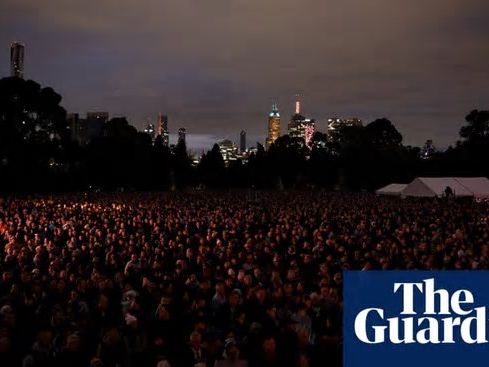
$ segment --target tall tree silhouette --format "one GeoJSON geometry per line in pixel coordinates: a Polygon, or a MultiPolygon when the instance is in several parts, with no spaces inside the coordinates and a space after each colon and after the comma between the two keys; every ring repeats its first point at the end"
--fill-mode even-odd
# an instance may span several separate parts
{"type": "Polygon", "coordinates": [[[69,133],[66,121],[66,111],[60,106],[61,96],[51,88],[42,88],[37,82],[16,78],[5,78],[0,80],[0,173],[3,178],[1,185],[5,186],[11,186],[17,189],[26,189],[35,182],[39,189],[55,188],[57,170],[64,169],[67,157],[66,153],[69,133]]]}
{"type": "Polygon", "coordinates": [[[212,149],[202,156],[200,163],[199,161],[198,169],[200,180],[209,187],[214,188],[220,187],[224,187],[228,183],[226,179],[225,164],[219,146],[215,143],[212,149]]]}
{"type": "Polygon", "coordinates": [[[470,143],[486,143],[489,139],[489,111],[483,111],[473,110],[465,118],[467,125],[463,126],[460,130],[460,136],[466,141],[470,143]]]}

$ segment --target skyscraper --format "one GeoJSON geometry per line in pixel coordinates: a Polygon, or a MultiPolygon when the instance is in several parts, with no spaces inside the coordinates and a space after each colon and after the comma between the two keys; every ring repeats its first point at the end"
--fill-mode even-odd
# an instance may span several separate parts
{"type": "Polygon", "coordinates": [[[268,135],[266,141],[266,148],[268,149],[275,141],[280,135],[280,115],[278,110],[278,106],[275,102],[272,106],[272,110],[269,115],[268,124],[268,135]]]}
{"type": "Polygon", "coordinates": [[[169,147],[169,139],[168,120],[168,116],[160,113],[158,116],[158,128],[157,135],[158,135],[162,136],[164,145],[169,147]]]}
{"type": "Polygon", "coordinates": [[[15,42],[11,44],[10,53],[10,60],[11,76],[14,77],[23,78],[24,72],[24,51],[25,47],[22,43],[15,42]]]}
{"type": "Polygon", "coordinates": [[[186,145],[186,129],[182,127],[183,128],[179,128],[178,133],[178,142],[179,144],[182,140],[186,145]]]}
{"type": "Polygon", "coordinates": [[[88,142],[97,137],[101,136],[104,126],[109,120],[109,112],[87,112],[86,119],[86,139],[88,142]]]}
{"type": "Polygon", "coordinates": [[[246,131],[242,130],[240,134],[240,152],[241,154],[245,153],[246,149],[246,131]]]}
{"type": "Polygon", "coordinates": [[[315,130],[315,120],[304,117],[301,113],[301,104],[298,99],[295,104],[295,112],[292,116],[290,121],[288,125],[288,133],[291,138],[299,138],[304,139],[306,146],[310,146],[312,138],[314,134],[315,130]]]}
{"type": "Polygon", "coordinates": [[[68,125],[70,129],[71,135],[71,139],[78,142],[80,144],[86,144],[86,119],[81,119],[78,113],[67,113],[67,119],[68,125]]]}

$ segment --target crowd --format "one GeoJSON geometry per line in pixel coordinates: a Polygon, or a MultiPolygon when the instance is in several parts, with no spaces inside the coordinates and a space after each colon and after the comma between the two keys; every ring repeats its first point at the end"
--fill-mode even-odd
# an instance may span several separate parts
{"type": "Polygon", "coordinates": [[[347,270],[396,269],[489,269],[489,240],[488,205],[484,203],[380,198],[370,194],[306,192],[243,193],[87,194],[46,197],[6,197],[0,200],[0,365],[32,367],[57,366],[89,367],[186,366],[193,367],[340,366],[342,350],[342,273],[347,270]]]}

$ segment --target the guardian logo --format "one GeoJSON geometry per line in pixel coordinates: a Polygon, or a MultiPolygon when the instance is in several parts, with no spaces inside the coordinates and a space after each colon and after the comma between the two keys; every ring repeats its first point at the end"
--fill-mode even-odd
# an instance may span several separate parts
{"type": "Polygon", "coordinates": [[[399,317],[387,317],[387,312],[382,308],[366,308],[357,314],[354,325],[355,334],[360,341],[371,344],[383,343],[388,339],[391,343],[398,344],[420,343],[424,344],[455,343],[454,335],[458,334],[464,342],[469,344],[480,343],[487,343],[486,330],[487,311],[486,307],[474,307],[475,298],[472,292],[466,289],[459,289],[452,293],[443,288],[435,289],[435,280],[431,278],[416,283],[394,283],[393,290],[394,295],[398,293],[402,296],[402,310],[399,317]],[[414,297],[422,297],[424,306],[421,310],[415,309],[414,297]],[[370,327],[374,332],[373,338],[369,338],[367,331],[370,327]]]}
{"type": "Polygon", "coordinates": [[[485,366],[489,358],[489,342],[487,332],[489,297],[489,272],[464,272],[460,271],[444,272],[344,272],[344,367],[371,366],[379,367],[388,366],[442,366],[447,367],[464,365],[477,366],[485,366]]]}

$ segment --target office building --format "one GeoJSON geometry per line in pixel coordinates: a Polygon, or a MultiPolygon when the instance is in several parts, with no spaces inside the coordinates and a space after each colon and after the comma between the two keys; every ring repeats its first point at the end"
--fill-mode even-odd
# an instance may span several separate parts
{"type": "Polygon", "coordinates": [[[163,144],[166,146],[169,146],[169,139],[168,120],[168,116],[160,113],[158,116],[158,124],[157,135],[161,136],[163,140],[163,144]]]}
{"type": "Polygon", "coordinates": [[[185,145],[186,143],[186,129],[182,127],[178,129],[178,143],[183,142],[185,145]]]}
{"type": "Polygon", "coordinates": [[[20,43],[16,42],[11,44],[10,53],[10,62],[11,76],[14,77],[23,78],[24,74],[24,54],[25,46],[20,43]]]}
{"type": "Polygon", "coordinates": [[[77,142],[80,144],[86,144],[86,120],[80,118],[78,113],[68,113],[67,118],[68,126],[70,130],[70,136],[72,140],[77,142]]]}
{"type": "Polygon", "coordinates": [[[243,154],[246,152],[246,131],[242,130],[240,134],[240,153],[243,154]]]}
{"type": "Polygon", "coordinates": [[[359,127],[363,126],[362,120],[355,118],[344,118],[334,117],[328,119],[327,132],[329,139],[336,141],[341,142],[342,138],[342,130],[346,128],[353,127],[359,127]]]}
{"type": "Polygon", "coordinates": [[[93,139],[101,136],[105,125],[109,120],[109,112],[87,112],[86,119],[86,142],[89,142],[93,139]]]}
{"type": "Polygon", "coordinates": [[[269,115],[268,124],[268,133],[267,138],[265,144],[267,149],[271,146],[280,135],[281,124],[280,115],[277,104],[273,104],[272,106],[272,110],[269,115]]]}
{"type": "Polygon", "coordinates": [[[310,146],[315,130],[315,120],[304,117],[301,113],[301,104],[298,99],[295,104],[295,112],[292,116],[289,122],[288,127],[288,135],[292,138],[299,138],[304,140],[306,146],[310,146]]]}
{"type": "Polygon", "coordinates": [[[338,130],[344,127],[359,127],[363,126],[363,123],[361,119],[357,118],[342,118],[334,117],[328,119],[328,132],[331,132],[335,130],[338,130]]]}

